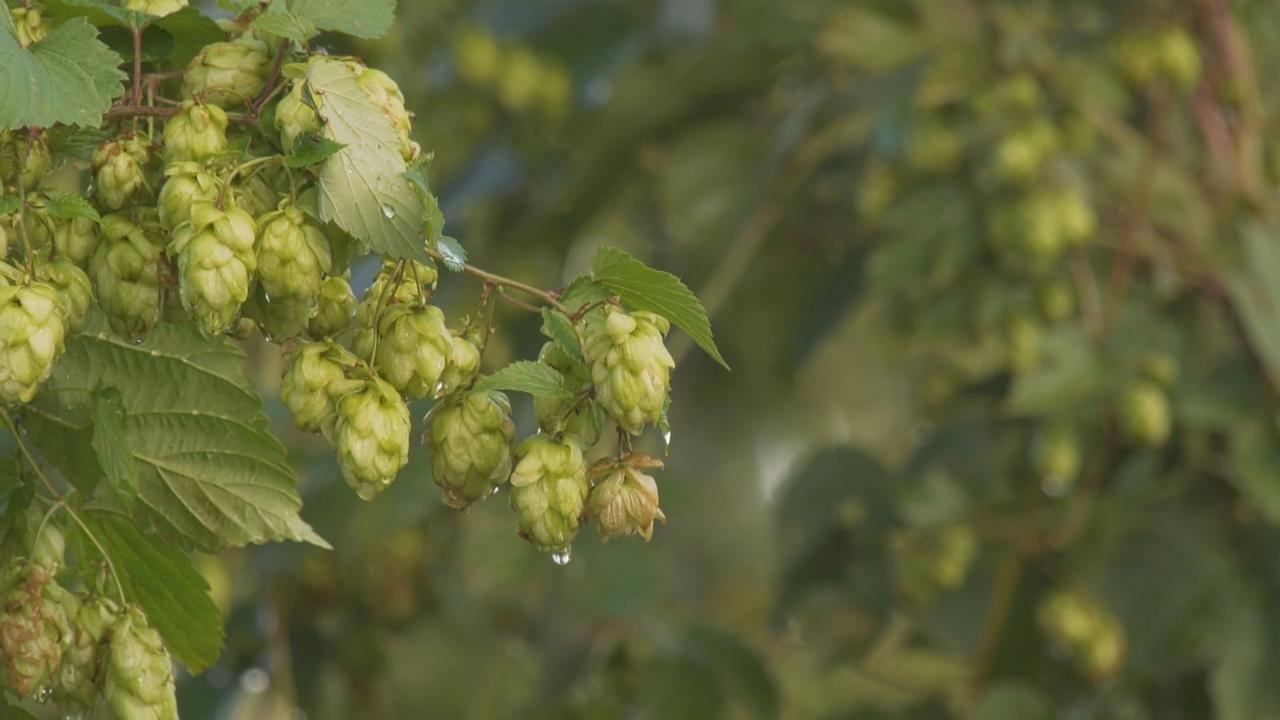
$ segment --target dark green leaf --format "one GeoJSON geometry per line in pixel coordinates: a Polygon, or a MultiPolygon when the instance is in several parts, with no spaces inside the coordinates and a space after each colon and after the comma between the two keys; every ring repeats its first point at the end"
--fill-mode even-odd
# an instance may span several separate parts
{"type": "Polygon", "coordinates": [[[17,212],[21,206],[21,199],[15,195],[7,195],[0,198],[0,215],[4,215],[17,212]]]}
{"type": "Polygon", "coordinates": [[[122,507],[132,510],[138,496],[138,478],[133,455],[129,447],[125,423],[125,413],[122,394],[115,388],[105,388],[98,394],[93,417],[92,444],[108,488],[112,491],[122,507]]]}
{"type": "Polygon", "coordinates": [[[572,394],[564,387],[564,380],[560,373],[548,366],[530,361],[517,361],[480,380],[474,388],[479,391],[489,391],[496,390],[522,392],[541,397],[568,397],[572,394]]]}
{"type": "Polygon", "coordinates": [[[122,59],[97,39],[97,30],[83,18],[75,18],[57,26],[42,40],[26,49],[19,45],[10,21],[7,29],[0,29],[0,130],[31,126],[46,127],[59,123],[97,127],[114,99],[123,93],[124,73],[119,70],[122,59]]]}
{"type": "Polygon", "coordinates": [[[333,31],[368,39],[378,38],[387,32],[393,24],[396,4],[395,0],[288,0],[288,8],[321,30],[333,31]]]}
{"type": "Polygon", "coordinates": [[[315,24],[308,18],[288,9],[285,0],[273,0],[268,9],[256,17],[252,23],[252,27],[257,31],[271,34],[300,43],[305,42],[319,33],[315,24]]]}
{"type": "Polygon", "coordinates": [[[322,162],[346,146],[323,137],[315,136],[304,136],[296,143],[292,152],[284,157],[284,164],[291,168],[305,168],[322,162]]]}
{"type": "Polygon", "coordinates": [[[552,340],[568,357],[577,362],[581,363],[585,361],[580,339],[571,320],[564,314],[551,308],[543,308],[542,313],[543,320],[542,333],[552,340]]]}
{"type": "Polygon", "coordinates": [[[99,221],[100,217],[97,211],[83,196],[64,193],[57,193],[48,197],[45,202],[45,208],[51,217],[66,219],[87,219],[99,221]]]}

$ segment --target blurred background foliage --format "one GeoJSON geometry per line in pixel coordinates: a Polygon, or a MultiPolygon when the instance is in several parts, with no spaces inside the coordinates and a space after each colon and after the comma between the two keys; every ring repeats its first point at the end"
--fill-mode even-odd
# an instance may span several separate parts
{"type": "MultiPolygon", "coordinates": [[[[506,503],[484,503],[462,515],[443,507],[422,458],[377,502],[356,505],[319,439],[291,432],[283,408],[270,407],[304,472],[305,516],[338,550],[278,546],[202,560],[228,618],[228,649],[218,667],[179,686],[184,718],[701,718],[1252,719],[1280,717],[1280,435],[1280,260],[1275,215],[1280,5],[1256,0],[404,0],[393,34],[373,44],[333,45],[397,77],[415,115],[416,140],[436,154],[432,172],[449,224],[479,265],[550,288],[564,284],[604,242],[682,275],[707,303],[732,374],[723,372],[676,333],[671,448],[659,482],[667,518],[649,545],[583,535],[563,568],[517,540],[506,503]]],[[[537,322],[508,308],[509,346],[491,348],[487,363],[537,354],[537,322]]],[[[480,289],[464,277],[443,277],[441,300],[451,314],[469,310],[480,289]]],[[[256,355],[264,387],[279,377],[277,354],[265,345],[256,355]]],[[[530,406],[516,402],[522,435],[534,429],[530,406]]],[[[357,290],[373,268],[356,268],[357,290]]]]}

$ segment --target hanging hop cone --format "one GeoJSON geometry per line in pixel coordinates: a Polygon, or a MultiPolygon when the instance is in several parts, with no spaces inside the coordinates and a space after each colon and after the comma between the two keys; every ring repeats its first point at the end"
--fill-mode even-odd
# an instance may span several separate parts
{"type": "Polygon", "coordinates": [[[73,614],[69,612],[70,630],[58,675],[58,685],[55,691],[55,699],[61,706],[87,713],[94,709],[104,677],[104,660],[107,653],[105,643],[108,639],[110,630],[121,616],[118,606],[108,598],[92,596],[79,605],[73,614]]]}
{"type": "Polygon", "coordinates": [[[441,377],[441,396],[448,395],[467,385],[474,378],[480,367],[481,356],[479,348],[469,338],[457,333],[452,333],[450,337],[450,349],[445,368],[441,377]]]}
{"type": "Polygon", "coordinates": [[[358,388],[343,395],[337,403],[336,420],[332,439],[336,447],[339,465],[347,482],[362,500],[371,500],[392,482],[401,468],[407,463],[410,440],[410,419],[407,406],[393,387],[381,378],[371,375],[358,388]]]}
{"type": "Polygon", "coordinates": [[[210,202],[198,202],[193,205],[191,220],[177,227],[168,253],[177,260],[180,294],[183,305],[205,331],[211,334],[220,334],[231,325],[248,296],[250,283],[257,266],[255,247],[256,229],[252,218],[245,212],[233,207],[222,209],[210,202]]]}
{"type": "Polygon", "coordinates": [[[578,531],[588,492],[585,462],[581,448],[573,441],[557,442],[547,435],[539,434],[526,439],[517,449],[517,463],[511,476],[511,506],[517,513],[520,535],[541,551],[556,553],[566,553],[578,531]]]}
{"type": "Polygon", "coordinates": [[[26,403],[35,397],[40,385],[50,376],[54,364],[64,349],[65,324],[58,306],[57,290],[45,283],[37,282],[27,286],[0,286],[0,402],[7,404],[26,403]]]}
{"type": "Polygon", "coordinates": [[[16,573],[16,582],[4,595],[3,615],[0,619],[0,654],[5,688],[22,698],[42,696],[55,682],[62,659],[62,648],[71,633],[64,608],[65,591],[54,581],[51,570],[35,563],[28,563],[16,573]]]}
{"type": "Polygon", "coordinates": [[[639,434],[647,423],[658,424],[669,390],[669,373],[675,362],[662,341],[670,327],[666,318],[647,312],[628,313],[616,308],[609,308],[603,321],[591,327],[585,349],[590,365],[591,379],[601,405],[620,427],[633,434],[639,434]]]}
{"type": "Polygon", "coordinates": [[[380,307],[387,307],[398,304],[409,304],[422,301],[434,294],[438,279],[438,272],[434,266],[407,260],[396,280],[396,262],[385,262],[373,282],[367,290],[356,310],[355,319],[357,326],[364,328],[372,328],[376,316],[380,307]],[[388,284],[394,281],[394,286],[388,289],[388,284]]]}
{"type": "Polygon", "coordinates": [[[328,276],[321,281],[316,310],[308,323],[308,333],[313,337],[319,338],[332,336],[348,327],[356,307],[356,301],[347,278],[339,276],[328,276]]]}
{"type": "Polygon", "coordinates": [[[164,158],[169,163],[187,161],[203,161],[225,151],[227,147],[226,131],[228,126],[228,117],[221,107],[188,101],[183,103],[178,113],[168,120],[164,129],[164,158]]]}
{"type": "MultiPolygon", "coordinates": [[[[43,134],[32,139],[25,133],[10,132],[0,135],[0,177],[0,185],[18,185],[21,190],[29,190],[37,187],[51,167],[51,155],[43,134]],[[22,161],[19,168],[19,157],[22,161]]],[[[38,15],[39,11],[34,10],[27,11],[38,15]]],[[[13,11],[19,12],[20,8],[13,11]]]]}
{"type": "Polygon", "coordinates": [[[266,44],[259,40],[248,37],[242,37],[237,40],[213,43],[205,46],[187,67],[182,80],[182,94],[185,99],[202,99],[208,103],[222,107],[235,107],[252,101],[264,88],[269,71],[270,55],[266,44]]]}
{"type": "Polygon", "coordinates": [[[169,655],[158,632],[149,626],[146,616],[137,606],[129,608],[110,628],[110,639],[105,668],[104,695],[112,717],[128,720],[177,720],[177,710],[172,663],[169,655]]]}
{"type": "Polygon", "coordinates": [[[137,336],[147,333],[159,318],[163,298],[161,284],[162,262],[162,247],[140,227],[121,214],[110,214],[103,217],[101,224],[101,237],[98,247],[89,262],[89,273],[99,305],[108,316],[115,332],[127,336],[137,336]]]}
{"type": "Polygon", "coordinates": [[[470,392],[434,413],[430,429],[430,444],[433,479],[441,489],[443,502],[451,507],[461,509],[492,494],[511,474],[515,432],[509,400],[502,392],[470,392]]]}
{"type": "Polygon", "coordinates": [[[132,10],[160,17],[170,15],[188,6],[187,0],[125,0],[122,4],[125,9],[132,10]]]}
{"type": "Polygon", "coordinates": [[[259,254],[258,281],[267,305],[275,305],[283,312],[273,316],[264,330],[272,337],[289,337],[302,333],[315,310],[324,274],[330,270],[330,251],[328,241],[319,227],[293,204],[286,201],[279,210],[259,218],[258,250],[259,254]]]}
{"type": "Polygon", "coordinates": [[[280,134],[283,147],[287,152],[291,152],[300,137],[320,131],[320,121],[314,109],[305,102],[304,95],[304,82],[295,80],[290,90],[277,104],[275,116],[276,127],[280,134]]]}
{"type": "Polygon", "coordinates": [[[548,342],[542,347],[537,360],[560,372],[572,394],[568,397],[535,396],[532,403],[541,429],[550,434],[565,434],[576,438],[582,447],[591,448],[599,439],[604,425],[604,414],[599,404],[593,401],[580,401],[581,393],[591,388],[590,370],[582,363],[575,362],[569,357],[553,342],[548,342]]]}
{"type": "Polygon", "coordinates": [[[145,184],[144,166],[148,159],[145,149],[145,144],[131,143],[124,141],[109,140],[98,146],[91,158],[91,164],[96,182],[95,195],[98,201],[105,209],[118,210],[129,204],[136,194],[145,184]]]}
{"type": "Polygon", "coordinates": [[[88,218],[71,218],[62,220],[55,225],[52,237],[54,247],[59,258],[68,260],[84,268],[99,244],[99,232],[98,223],[88,218]]]}
{"type": "Polygon", "coordinates": [[[191,161],[172,161],[165,169],[166,180],[159,193],[157,207],[160,222],[166,228],[171,230],[190,220],[192,207],[198,202],[216,202],[220,191],[218,179],[200,163],[191,161]]]}
{"type": "Polygon", "coordinates": [[[91,282],[86,272],[69,260],[58,258],[38,263],[36,270],[37,278],[49,284],[55,291],[54,296],[67,334],[78,333],[83,327],[93,298],[91,282]]]}
{"type": "Polygon", "coordinates": [[[345,380],[347,371],[359,362],[353,355],[336,343],[324,341],[300,344],[290,350],[285,359],[285,370],[282,377],[280,393],[282,402],[289,411],[297,427],[305,431],[316,432],[324,430],[332,420],[338,399],[351,384],[345,380]]]}
{"type": "Polygon", "coordinates": [[[641,470],[645,468],[661,467],[662,463],[646,456],[634,456],[624,464],[611,467],[605,475],[591,490],[587,500],[585,516],[595,524],[602,540],[607,541],[614,538],[631,535],[640,535],[646,542],[651,539],[654,520],[665,520],[665,516],[659,507],[659,497],[655,479],[641,470]]]}
{"type": "Polygon", "coordinates": [[[451,336],[446,326],[443,312],[435,306],[399,304],[385,308],[378,323],[376,340],[372,331],[364,328],[358,331],[354,342],[356,353],[371,364],[379,374],[394,388],[412,398],[421,398],[433,393],[443,374],[451,349],[451,336]]]}
{"type": "Polygon", "coordinates": [[[421,147],[411,139],[411,117],[405,107],[404,97],[397,84],[385,72],[356,64],[357,84],[363,89],[370,100],[390,122],[400,138],[402,155],[407,162],[414,160],[421,154],[421,147]]]}

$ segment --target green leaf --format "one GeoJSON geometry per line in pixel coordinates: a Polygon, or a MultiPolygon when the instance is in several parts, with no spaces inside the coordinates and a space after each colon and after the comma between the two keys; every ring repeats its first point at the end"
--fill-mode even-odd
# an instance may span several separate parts
{"type": "Polygon", "coordinates": [[[93,415],[92,436],[92,446],[97,456],[98,462],[109,487],[124,508],[132,510],[138,497],[138,482],[136,468],[126,432],[123,396],[117,388],[104,388],[98,395],[93,415]]]}
{"type": "Polygon", "coordinates": [[[17,705],[12,705],[6,697],[0,695],[0,719],[7,720],[39,720],[36,716],[27,710],[17,705]]]}
{"type": "Polygon", "coordinates": [[[628,306],[634,309],[653,312],[664,317],[688,334],[695,343],[725,369],[729,367],[716,347],[707,313],[696,297],[679,278],[669,273],[651,268],[622,250],[610,247],[601,247],[594,255],[592,264],[594,280],[613,292],[628,306]]]}
{"type": "Polygon", "coordinates": [[[61,22],[81,16],[96,27],[118,26],[129,27],[143,24],[147,19],[146,15],[137,11],[129,10],[103,0],[48,0],[42,3],[50,17],[61,22]]]}
{"type": "Polygon", "coordinates": [[[441,236],[438,241],[437,246],[443,258],[443,263],[448,270],[455,273],[461,273],[465,268],[467,257],[467,252],[456,239],[446,236],[441,236]]]}
{"type": "Polygon", "coordinates": [[[396,4],[395,0],[288,0],[289,9],[321,30],[333,31],[368,39],[381,38],[393,25],[396,4]]]}
{"type": "Polygon", "coordinates": [[[580,339],[571,320],[564,314],[551,308],[544,307],[542,311],[543,322],[542,327],[542,333],[549,338],[570,358],[579,363],[585,362],[580,339]]]}
{"type": "Polygon", "coordinates": [[[224,634],[220,611],[210,596],[208,584],[186,553],[174,545],[142,534],[130,520],[110,513],[96,512],[89,514],[86,523],[110,560],[124,590],[126,599],[142,606],[151,625],[159,632],[171,654],[195,675],[216,663],[222,649],[224,634]]]}
{"type": "Polygon", "coordinates": [[[306,168],[324,161],[334,154],[342,150],[346,146],[326,138],[308,135],[299,139],[292,152],[284,157],[284,164],[291,168],[306,168]]]}
{"type": "Polygon", "coordinates": [[[301,501],[282,444],[270,433],[259,395],[245,374],[244,351],[226,339],[204,337],[194,326],[161,324],[139,345],[105,334],[83,334],[72,339],[37,401],[28,407],[26,422],[32,438],[50,461],[65,469],[91,443],[93,399],[99,387],[117,387],[122,394],[127,442],[135,460],[141,512],[160,531],[209,550],[280,540],[294,540],[327,546],[299,516],[301,501]]]}
{"type": "Polygon", "coordinates": [[[158,29],[168,34],[173,39],[173,47],[169,57],[170,64],[180,68],[185,67],[205,45],[226,40],[226,33],[211,19],[192,6],[160,18],[151,18],[150,32],[154,29],[158,29]]]}
{"type": "Polygon", "coordinates": [[[345,146],[322,163],[319,170],[319,209],[323,220],[330,220],[377,251],[392,256],[426,262],[424,208],[418,192],[404,175],[406,167],[400,152],[399,137],[387,118],[368,99],[347,63],[337,58],[315,56],[308,62],[307,83],[325,126],[326,137],[345,146]]]}
{"type": "Polygon", "coordinates": [[[0,198],[0,215],[4,215],[17,212],[21,206],[21,199],[15,195],[7,195],[0,198]]]}
{"type": "Polygon", "coordinates": [[[589,276],[581,275],[572,280],[566,287],[560,297],[561,304],[570,309],[576,311],[589,304],[610,299],[610,292],[606,288],[592,280],[589,276]]]}
{"type": "Polygon", "coordinates": [[[318,30],[314,23],[306,17],[289,10],[284,0],[274,0],[267,10],[256,17],[252,23],[253,30],[275,35],[299,43],[305,42],[318,34],[318,30]]]}
{"type": "Polygon", "coordinates": [[[119,70],[122,59],[97,39],[97,30],[82,18],[75,18],[58,26],[43,40],[26,49],[20,47],[12,27],[0,31],[0,130],[29,126],[46,127],[59,123],[97,127],[114,99],[123,93],[124,73],[119,70]]]}
{"type": "Polygon", "coordinates": [[[88,219],[96,221],[101,219],[96,209],[82,196],[65,193],[56,193],[48,197],[45,201],[45,208],[49,215],[55,218],[68,219],[88,219]]]}
{"type": "Polygon", "coordinates": [[[522,392],[538,397],[570,397],[571,393],[564,387],[564,380],[560,373],[548,366],[530,361],[517,361],[480,380],[474,388],[479,391],[492,391],[496,390],[522,392]]]}

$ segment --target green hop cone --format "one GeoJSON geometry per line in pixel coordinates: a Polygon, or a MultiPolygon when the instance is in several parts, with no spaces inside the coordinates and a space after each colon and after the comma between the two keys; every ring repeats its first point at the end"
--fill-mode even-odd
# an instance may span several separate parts
{"type": "Polygon", "coordinates": [[[26,133],[4,133],[0,147],[0,185],[17,185],[24,190],[36,188],[50,169],[52,161],[46,138],[41,134],[32,141],[26,133]]]}
{"type": "Polygon", "coordinates": [[[479,370],[481,358],[480,350],[471,340],[457,333],[453,333],[450,337],[450,350],[446,361],[446,365],[441,377],[441,387],[440,396],[448,395],[465,386],[473,379],[479,370]]]}
{"type": "Polygon", "coordinates": [[[1081,669],[1098,679],[1110,677],[1120,668],[1126,653],[1126,641],[1123,627],[1118,619],[1092,598],[1074,590],[1060,589],[1053,592],[1042,601],[1037,611],[1037,618],[1044,632],[1056,643],[1072,653],[1081,669]]]}
{"type": "Polygon", "coordinates": [[[290,337],[304,332],[317,303],[324,274],[329,271],[331,262],[329,244],[321,229],[292,203],[285,202],[280,209],[259,218],[258,247],[258,281],[266,305],[276,305],[286,312],[278,314],[265,330],[272,337],[290,337]],[[283,314],[287,321],[277,322],[283,314]]]}
{"type": "Polygon", "coordinates": [[[94,596],[86,599],[73,614],[69,612],[69,633],[58,675],[58,684],[54,696],[59,705],[86,713],[90,712],[96,704],[103,679],[103,661],[106,655],[104,643],[108,638],[108,632],[120,617],[120,611],[114,602],[107,598],[94,596]]]}
{"type": "Polygon", "coordinates": [[[666,318],[647,312],[627,313],[617,308],[609,308],[603,321],[590,329],[585,348],[590,365],[591,379],[601,405],[620,427],[633,434],[639,434],[647,423],[659,424],[669,389],[669,376],[674,360],[662,341],[670,328],[666,318]]]}
{"type": "Polygon", "coordinates": [[[100,242],[89,263],[89,273],[99,305],[108,316],[115,332],[128,336],[139,336],[149,331],[158,320],[163,303],[162,280],[163,259],[161,246],[152,240],[144,229],[120,214],[109,214],[102,218],[100,242]]]}
{"type": "Polygon", "coordinates": [[[376,339],[372,331],[358,330],[354,343],[356,353],[371,364],[378,373],[395,389],[412,398],[421,398],[434,393],[443,375],[451,350],[451,336],[446,326],[443,312],[435,306],[402,304],[387,307],[379,320],[376,339]]]}
{"type": "Polygon", "coordinates": [[[36,394],[39,387],[50,375],[54,364],[64,349],[65,326],[58,304],[57,291],[47,284],[38,282],[27,286],[0,286],[0,402],[8,404],[29,402],[36,394]]]}
{"type": "Polygon", "coordinates": [[[614,468],[592,488],[588,497],[584,516],[595,524],[602,540],[607,541],[613,538],[639,534],[646,542],[651,539],[654,520],[665,520],[665,516],[659,507],[659,498],[656,482],[653,477],[641,471],[641,467],[661,467],[661,463],[646,458],[647,462],[614,468]]]}
{"type": "Polygon", "coordinates": [[[253,174],[241,182],[234,190],[235,198],[235,205],[255,218],[272,211],[276,210],[279,203],[278,195],[267,178],[269,171],[261,171],[253,174]]]}
{"type": "Polygon", "coordinates": [[[91,158],[91,164],[95,179],[95,195],[99,203],[107,209],[118,210],[127,205],[145,184],[144,168],[138,157],[126,143],[121,141],[108,140],[97,147],[91,158]]]}
{"type": "Polygon", "coordinates": [[[537,360],[560,372],[573,395],[566,397],[534,396],[533,405],[540,427],[545,432],[553,434],[563,433],[572,436],[578,440],[582,447],[591,448],[599,440],[604,424],[604,413],[599,403],[593,401],[579,402],[580,394],[591,389],[590,371],[584,364],[575,362],[553,343],[549,342],[542,347],[537,360]]]}
{"type": "Polygon", "coordinates": [[[182,94],[185,99],[202,99],[208,103],[222,107],[233,107],[246,104],[255,99],[265,86],[271,60],[267,45],[261,41],[250,37],[242,37],[232,41],[212,43],[203,47],[199,53],[189,64],[182,78],[182,94]]]}
{"type": "MultiPolygon", "coordinates": [[[[52,243],[57,223],[48,211],[45,197],[35,192],[26,194],[26,209],[23,218],[23,228],[26,233],[26,240],[36,252],[43,254],[48,250],[52,243]]],[[[18,219],[17,214],[7,216],[7,223],[15,237],[21,237],[17,225],[18,219]]]]}
{"type": "Polygon", "coordinates": [[[161,224],[166,228],[171,230],[190,220],[192,208],[196,202],[216,202],[220,189],[218,179],[201,164],[193,161],[176,161],[169,164],[165,169],[166,180],[159,193],[157,207],[161,224]]]}
{"type": "Polygon", "coordinates": [[[287,354],[280,389],[282,402],[289,411],[296,425],[304,431],[318,432],[325,429],[330,423],[339,397],[349,384],[346,380],[346,371],[358,363],[357,359],[341,346],[329,341],[299,344],[287,354]]]}
{"type": "Polygon", "coordinates": [[[286,151],[291,152],[299,138],[319,131],[320,127],[319,119],[314,109],[305,102],[304,95],[304,82],[295,81],[290,90],[277,104],[275,115],[275,124],[280,134],[283,147],[286,151]]]}
{"type": "Polygon", "coordinates": [[[38,8],[17,7],[9,10],[11,18],[19,45],[23,48],[27,48],[45,38],[50,30],[44,22],[41,12],[38,8]]]}
{"type": "Polygon", "coordinates": [[[1054,496],[1062,495],[1074,485],[1080,473],[1082,461],[1079,436],[1072,427],[1062,424],[1055,424],[1041,430],[1037,435],[1033,444],[1032,453],[1033,465],[1041,481],[1042,487],[1047,494],[1054,496]]]}
{"type": "Polygon", "coordinates": [[[1172,413],[1168,399],[1162,387],[1151,381],[1140,381],[1127,388],[1120,398],[1120,426],[1125,437],[1137,444],[1155,447],[1163,445],[1169,438],[1172,428],[1172,413]]]}
{"type": "Polygon", "coordinates": [[[84,268],[99,244],[99,232],[98,223],[88,218],[69,218],[57,222],[53,231],[52,240],[57,256],[84,268]]]}
{"type": "Polygon", "coordinates": [[[159,17],[166,16],[177,12],[188,5],[187,0],[124,0],[122,6],[126,9],[140,12],[159,17]]]}
{"type": "Polygon", "coordinates": [[[37,278],[46,282],[55,290],[55,297],[67,334],[78,333],[83,327],[93,298],[91,282],[86,272],[69,260],[60,258],[37,264],[37,278]]]}
{"type": "Polygon", "coordinates": [[[175,229],[169,252],[177,261],[180,294],[183,305],[208,334],[219,334],[226,330],[236,318],[241,306],[248,298],[251,280],[257,265],[255,249],[256,228],[252,218],[245,212],[233,207],[222,209],[210,202],[198,202],[193,205],[191,220],[175,229]]]}
{"type": "Polygon", "coordinates": [[[168,120],[164,129],[164,158],[169,163],[185,161],[202,161],[225,151],[227,147],[226,131],[228,126],[228,117],[221,107],[188,101],[183,103],[178,113],[168,120]]]}
{"type": "Polygon", "coordinates": [[[375,279],[364,295],[356,310],[355,319],[357,325],[363,328],[371,328],[380,307],[388,307],[393,305],[415,303],[431,296],[434,292],[438,279],[438,272],[434,266],[413,261],[406,261],[393,287],[388,290],[388,285],[397,277],[395,261],[384,263],[375,279]]]}
{"type": "Polygon", "coordinates": [[[509,400],[504,394],[496,392],[471,392],[434,412],[430,429],[430,445],[433,480],[441,488],[442,500],[451,507],[461,509],[492,494],[511,474],[515,432],[509,400]]]}
{"type": "Polygon", "coordinates": [[[370,376],[360,387],[345,394],[338,401],[332,440],[336,447],[339,465],[347,482],[362,500],[371,500],[392,482],[401,468],[408,462],[410,438],[410,418],[408,408],[394,387],[377,376],[370,376]]]}
{"type": "Polygon", "coordinates": [[[177,708],[172,663],[168,652],[158,632],[149,626],[146,616],[139,607],[131,607],[113,623],[110,629],[110,639],[104,671],[104,696],[112,717],[122,720],[177,720],[177,708]]]}
{"type": "Polygon", "coordinates": [[[565,558],[579,527],[589,490],[585,462],[581,448],[571,440],[560,442],[543,433],[526,439],[517,448],[517,462],[511,477],[511,506],[518,513],[519,535],[539,549],[565,558]]]}
{"type": "Polygon", "coordinates": [[[404,96],[395,81],[383,72],[377,69],[360,66],[357,69],[357,83],[364,91],[370,100],[383,114],[389,121],[400,137],[402,155],[406,161],[412,161],[421,154],[421,147],[410,138],[411,130],[411,117],[406,109],[404,96]]]}
{"type": "Polygon", "coordinates": [[[20,698],[39,697],[52,687],[62,661],[62,650],[70,632],[64,608],[64,590],[57,584],[49,570],[37,564],[26,564],[16,573],[16,582],[4,595],[3,615],[0,619],[0,667],[3,671],[4,687],[20,698]]]}
{"type": "Polygon", "coordinates": [[[321,338],[335,335],[348,327],[356,307],[356,300],[346,277],[330,276],[322,279],[315,312],[310,319],[307,332],[313,337],[321,338]]]}

